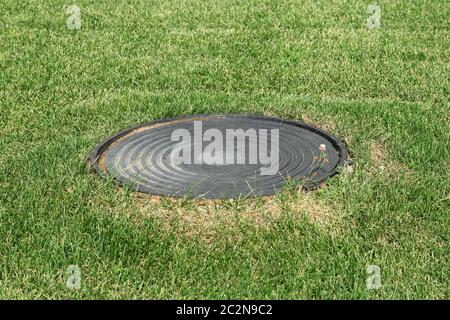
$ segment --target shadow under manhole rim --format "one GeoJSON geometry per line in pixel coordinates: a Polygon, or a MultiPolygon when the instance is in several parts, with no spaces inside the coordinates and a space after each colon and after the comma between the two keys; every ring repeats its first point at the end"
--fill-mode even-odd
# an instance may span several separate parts
{"type": "MultiPolygon", "coordinates": [[[[200,114],[151,121],[123,130],[104,140],[87,156],[88,167],[101,176],[111,178],[117,184],[142,193],[158,196],[217,199],[274,195],[287,183],[298,182],[306,189],[314,189],[328,178],[334,175],[348,162],[348,152],[344,143],[324,130],[302,122],[259,115],[241,114],[200,114]],[[190,146],[197,140],[195,134],[202,133],[201,143],[203,151],[221,135],[204,140],[203,134],[210,129],[218,129],[222,134],[222,159],[228,159],[226,152],[230,150],[235,163],[239,140],[233,140],[233,146],[227,149],[227,130],[242,130],[250,135],[239,141],[244,143],[245,154],[240,153],[245,160],[245,164],[222,164],[192,163],[173,163],[173,151],[175,146],[186,146],[188,141],[178,135],[172,142],[172,135],[176,129],[181,129],[183,133],[190,135],[190,146]],[[258,150],[257,160],[261,159],[260,150],[267,149],[267,156],[277,153],[273,149],[277,130],[279,139],[279,152],[278,171],[274,174],[262,175],[263,170],[267,170],[270,164],[265,165],[249,161],[251,144],[258,150]]],[[[191,151],[191,162],[195,161],[196,152],[191,151]]],[[[205,152],[200,159],[205,159],[205,152]]]]}

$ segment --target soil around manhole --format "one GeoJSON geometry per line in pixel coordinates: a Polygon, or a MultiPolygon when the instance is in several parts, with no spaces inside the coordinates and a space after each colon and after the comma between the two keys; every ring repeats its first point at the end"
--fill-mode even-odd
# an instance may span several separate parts
{"type": "MultiPolygon", "coordinates": [[[[197,115],[151,121],[122,131],[103,141],[87,157],[88,166],[103,177],[112,177],[117,184],[142,193],[159,196],[216,199],[275,195],[286,183],[300,184],[307,189],[314,188],[338,172],[348,159],[348,151],[343,142],[323,130],[301,122],[257,115],[237,114],[213,114],[211,115],[197,115]],[[216,147],[222,146],[222,153],[223,164],[205,163],[208,148],[219,137],[224,139],[216,147]],[[174,150],[176,146],[184,146],[190,141],[191,163],[177,163],[173,161],[174,150]],[[276,167],[268,173],[269,163],[260,161],[262,155],[270,156],[271,152],[276,153],[276,148],[272,146],[271,136],[275,137],[278,131],[278,162],[273,158],[271,163],[276,167]],[[234,140],[227,146],[229,138],[226,130],[239,130],[250,134],[234,140]],[[199,159],[194,150],[194,141],[199,141],[195,135],[200,133],[203,156],[199,159]],[[176,130],[187,135],[173,139],[172,134],[176,130]],[[220,134],[208,139],[203,135],[208,131],[220,134]],[[258,155],[251,162],[251,144],[258,155]],[[237,164],[237,154],[241,155],[245,163],[237,164]],[[234,161],[227,164],[226,158],[229,153],[234,161]],[[194,163],[196,159],[203,163],[194,163]]],[[[216,155],[217,151],[209,154],[216,155]]]]}

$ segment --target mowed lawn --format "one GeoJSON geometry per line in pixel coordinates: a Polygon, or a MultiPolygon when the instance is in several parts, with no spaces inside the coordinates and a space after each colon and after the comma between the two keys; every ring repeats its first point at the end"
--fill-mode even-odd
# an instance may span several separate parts
{"type": "Polygon", "coordinates": [[[368,1],[239,1],[235,0],[153,1],[0,1],[0,298],[104,298],[157,299],[180,298],[370,299],[449,298],[450,126],[449,83],[449,2],[442,0],[414,1],[376,1],[381,9],[381,29],[368,30],[366,25],[368,1]],[[335,176],[319,189],[305,194],[292,185],[272,199],[211,202],[146,198],[125,190],[118,190],[112,182],[88,173],[83,160],[90,150],[104,138],[124,128],[149,120],[199,113],[252,113],[302,120],[330,131],[348,144],[353,160],[353,173],[335,176]],[[74,4],[81,8],[81,30],[68,30],[66,6],[74,4]],[[379,266],[382,287],[370,290],[367,285],[369,265],[379,266]],[[67,285],[67,267],[77,265],[81,273],[80,290],[67,285]]]}

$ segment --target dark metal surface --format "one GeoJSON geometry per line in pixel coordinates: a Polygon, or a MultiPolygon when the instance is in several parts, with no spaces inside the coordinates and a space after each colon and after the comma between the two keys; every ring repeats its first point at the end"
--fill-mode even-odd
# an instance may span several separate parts
{"type": "Polygon", "coordinates": [[[326,132],[300,122],[262,116],[231,114],[229,115],[198,115],[153,121],[122,131],[98,145],[88,157],[89,164],[98,173],[104,176],[112,176],[117,183],[140,192],[154,195],[213,199],[273,195],[289,180],[300,181],[305,188],[313,188],[330,176],[334,175],[347,158],[348,154],[343,143],[326,132]],[[210,128],[216,128],[223,132],[227,129],[279,129],[279,172],[274,175],[260,175],[261,164],[182,164],[174,165],[170,160],[170,153],[176,142],[171,141],[171,133],[176,129],[183,128],[192,133],[194,120],[202,120],[203,132],[210,128]],[[321,145],[326,147],[326,161],[322,161],[324,153],[320,151],[321,145]]]}

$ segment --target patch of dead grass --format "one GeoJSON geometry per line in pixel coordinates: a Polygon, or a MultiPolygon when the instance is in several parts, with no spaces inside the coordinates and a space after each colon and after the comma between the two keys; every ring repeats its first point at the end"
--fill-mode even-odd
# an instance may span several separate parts
{"type": "Polygon", "coordinates": [[[265,231],[285,215],[291,215],[294,219],[304,217],[313,224],[323,227],[331,225],[336,211],[314,198],[313,194],[299,191],[299,195],[283,201],[276,197],[270,197],[257,199],[233,200],[188,200],[147,197],[140,195],[135,197],[133,212],[135,217],[153,217],[164,231],[174,232],[182,238],[198,238],[210,242],[221,239],[227,239],[231,241],[238,241],[242,238],[241,229],[250,226],[257,231],[265,231]]]}
{"type": "Polygon", "coordinates": [[[371,158],[375,165],[380,165],[387,160],[387,151],[385,146],[382,142],[374,140],[370,143],[369,147],[371,158]]]}
{"type": "Polygon", "coordinates": [[[226,201],[188,200],[172,199],[162,199],[158,201],[154,198],[148,201],[140,196],[137,205],[138,209],[141,216],[151,217],[157,220],[161,227],[167,231],[173,231],[182,237],[193,238],[200,238],[209,242],[219,238],[228,238],[234,241],[239,240],[240,236],[238,231],[241,226],[251,225],[257,229],[264,228],[268,228],[270,224],[280,217],[281,213],[280,208],[271,201],[260,200],[265,203],[257,203],[250,200],[242,200],[239,204],[230,200],[226,201]]]}
{"type": "Polygon", "coordinates": [[[337,134],[337,131],[338,133],[337,127],[334,122],[331,121],[331,119],[323,119],[320,121],[315,121],[312,119],[307,115],[302,115],[301,117],[301,121],[305,123],[313,126],[323,130],[331,134],[337,134]]]}
{"type": "Polygon", "coordinates": [[[290,203],[291,208],[295,214],[303,214],[307,218],[313,223],[320,225],[327,225],[331,223],[335,213],[331,208],[325,205],[321,202],[314,198],[310,192],[301,196],[298,201],[294,201],[290,203]]]}
{"type": "Polygon", "coordinates": [[[377,140],[373,140],[369,145],[369,150],[373,168],[379,173],[391,178],[395,177],[399,175],[408,176],[412,173],[410,169],[405,165],[397,161],[392,160],[389,155],[386,145],[382,142],[377,140]]]}

